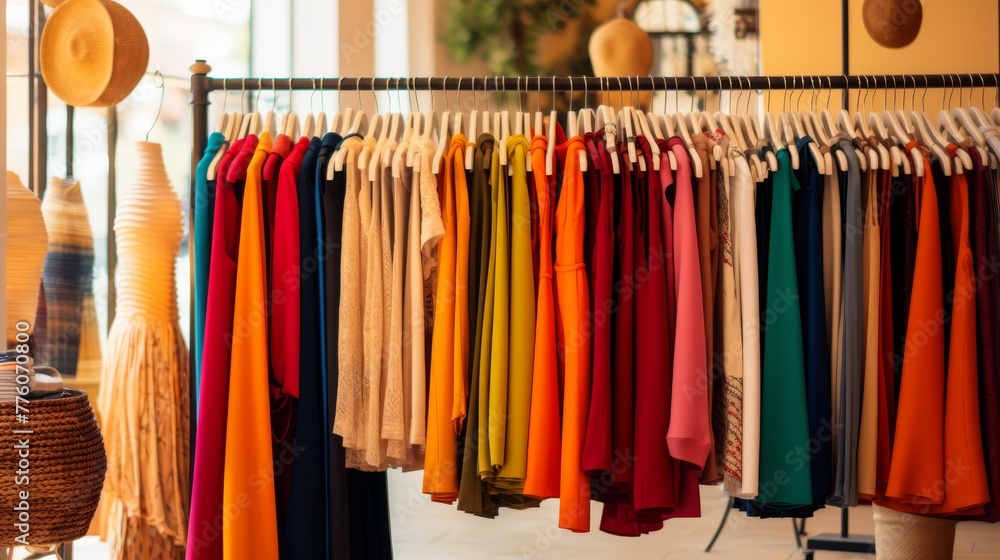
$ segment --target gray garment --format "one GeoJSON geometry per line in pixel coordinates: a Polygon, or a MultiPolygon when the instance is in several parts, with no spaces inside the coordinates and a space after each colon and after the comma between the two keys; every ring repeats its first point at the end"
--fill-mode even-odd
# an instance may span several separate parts
{"type": "Polygon", "coordinates": [[[839,410],[835,485],[829,503],[845,507],[857,506],[858,501],[857,478],[857,453],[861,415],[862,384],[865,355],[865,336],[863,257],[863,237],[865,210],[862,198],[860,165],[852,144],[845,139],[838,143],[848,162],[848,170],[840,178],[841,189],[847,188],[843,237],[844,256],[843,307],[843,336],[841,370],[840,402],[831,403],[839,410]]]}

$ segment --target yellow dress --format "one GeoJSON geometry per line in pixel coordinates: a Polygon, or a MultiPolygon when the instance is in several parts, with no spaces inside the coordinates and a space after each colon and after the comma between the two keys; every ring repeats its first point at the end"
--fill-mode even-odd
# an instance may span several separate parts
{"type": "Polygon", "coordinates": [[[495,279],[492,302],[488,298],[485,305],[493,307],[492,346],[489,369],[489,403],[488,407],[489,463],[491,478],[496,476],[504,464],[506,431],[508,412],[508,373],[510,353],[510,229],[508,217],[510,202],[507,185],[507,168],[499,165],[495,158],[491,173],[495,200],[493,249],[490,263],[495,265],[495,279]]]}
{"type": "Polygon", "coordinates": [[[508,161],[514,171],[510,179],[510,196],[512,215],[510,234],[509,367],[507,381],[505,452],[503,466],[497,476],[496,485],[507,493],[522,494],[527,467],[528,428],[531,405],[532,365],[534,353],[535,303],[533,262],[531,239],[531,216],[526,167],[528,141],[522,134],[507,138],[508,161]]]}

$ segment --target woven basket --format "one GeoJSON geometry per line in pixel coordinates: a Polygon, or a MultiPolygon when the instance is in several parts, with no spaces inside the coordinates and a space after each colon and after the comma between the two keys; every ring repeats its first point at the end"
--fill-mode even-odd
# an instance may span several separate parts
{"type": "Polygon", "coordinates": [[[27,402],[28,423],[17,423],[14,402],[0,402],[0,479],[5,481],[0,487],[0,548],[20,545],[14,539],[21,534],[14,525],[19,522],[18,513],[14,509],[20,501],[18,495],[20,491],[28,490],[29,535],[26,540],[33,545],[52,545],[71,541],[86,535],[99,502],[107,465],[103,440],[87,395],[82,391],[64,388],[63,397],[27,402]],[[29,437],[28,468],[28,485],[14,484],[19,459],[17,446],[18,438],[29,437]],[[16,435],[13,430],[32,430],[31,435],[16,435]]]}

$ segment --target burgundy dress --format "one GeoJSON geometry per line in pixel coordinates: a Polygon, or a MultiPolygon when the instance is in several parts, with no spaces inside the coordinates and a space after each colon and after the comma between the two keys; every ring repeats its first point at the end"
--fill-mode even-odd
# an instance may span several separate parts
{"type": "Polygon", "coordinates": [[[583,468],[595,480],[593,486],[595,496],[600,500],[602,494],[619,494],[621,485],[616,479],[615,457],[612,448],[612,340],[614,266],[613,175],[607,153],[603,148],[603,140],[597,145],[589,134],[586,141],[589,166],[587,180],[588,235],[593,235],[592,252],[589,264],[590,274],[592,321],[592,388],[586,436],[583,453],[583,468]],[[594,185],[591,191],[591,175],[594,185]]]}

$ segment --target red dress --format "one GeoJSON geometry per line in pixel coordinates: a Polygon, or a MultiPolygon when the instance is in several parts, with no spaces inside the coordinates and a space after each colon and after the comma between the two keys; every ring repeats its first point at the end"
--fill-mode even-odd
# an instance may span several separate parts
{"type": "MultiPolygon", "coordinates": [[[[613,194],[613,175],[609,160],[602,159],[601,153],[608,157],[602,140],[598,146],[589,134],[585,141],[590,156],[589,161],[587,200],[588,214],[587,235],[593,237],[589,266],[591,289],[592,329],[591,399],[583,455],[583,466],[588,475],[596,479],[595,493],[598,498],[603,494],[615,491],[618,486],[616,478],[615,457],[612,448],[612,325],[614,318],[614,226],[612,214],[614,205],[613,194]]],[[[619,466],[626,461],[618,459],[619,466]]]]}
{"type": "Polygon", "coordinates": [[[213,560],[222,558],[222,528],[224,463],[228,402],[230,359],[229,341],[232,337],[232,328],[236,274],[242,210],[242,182],[232,183],[227,180],[228,172],[242,152],[249,157],[239,158],[243,166],[247,166],[258,142],[255,136],[234,141],[217,166],[217,182],[212,236],[211,273],[209,279],[199,411],[193,475],[191,505],[186,556],[187,560],[202,559],[213,560]]]}
{"type": "Polygon", "coordinates": [[[675,465],[670,456],[667,441],[671,404],[671,361],[670,346],[664,342],[670,338],[667,308],[666,255],[662,238],[660,197],[662,193],[659,176],[654,170],[648,153],[649,147],[644,138],[637,138],[637,145],[646,161],[646,173],[639,172],[638,191],[640,220],[636,245],[635,388],[635,456],[634,505],[636,510],[665,514],[671,512],[676,504],[674,477],[675,465]]]}

